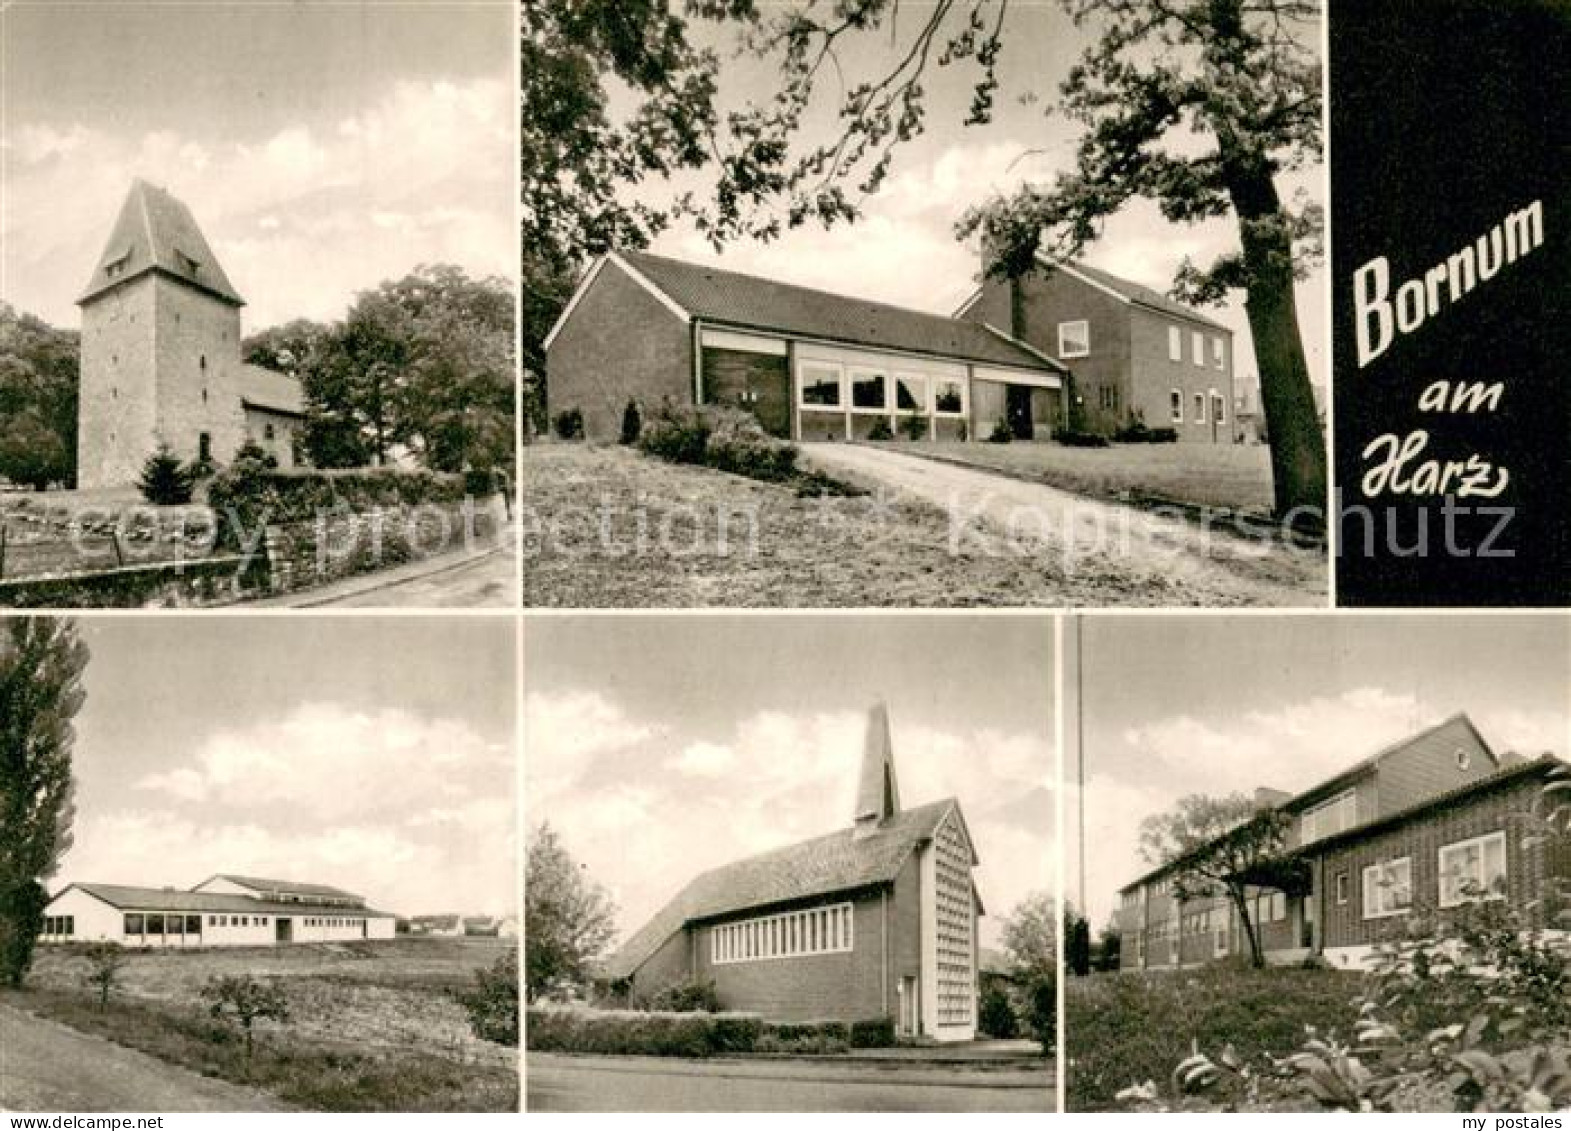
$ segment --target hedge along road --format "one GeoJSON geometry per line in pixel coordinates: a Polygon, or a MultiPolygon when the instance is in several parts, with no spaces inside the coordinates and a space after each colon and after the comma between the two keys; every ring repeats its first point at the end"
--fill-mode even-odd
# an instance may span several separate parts
{"type": "Polygon", "coordinates": [[[44,1112],[273,1112],[293,1110],[263,1093],[209,1078],[0,1003],[0,1110],[44,1112]]]}
{"type": "Polygon", "coordinates": [[[666,1059],[641,1057],[575,1056],[529,1052],[525,1060],[527,1110],[534,1112],[684,1112],[987,1111],[1048,1113],[1057,1110],[1054,1079],[1044,1064],[1018,1070],[776,1059],[741,1061],[666,1059]]]}
{"type": "Polygon", "coordinates": [[[1061,489],[860,444],[813,443],[801,445],[805,461],[819,470],[872,487],[879,487],[940,507],[950,515],[951,545],[1004,555],[1031,556],[1045,568],[1095,581],[1106,593],[1100,605],[1148,604],[1150,595],[1161,592],[1167,605],[1175,583],[1194,605],[1241,606],[1323,606],[1328,592],[1325,553],[1284,543],[1236,536],[1221,517],[1209,529],[1189,520],[1088,498],[1061,489]]]}

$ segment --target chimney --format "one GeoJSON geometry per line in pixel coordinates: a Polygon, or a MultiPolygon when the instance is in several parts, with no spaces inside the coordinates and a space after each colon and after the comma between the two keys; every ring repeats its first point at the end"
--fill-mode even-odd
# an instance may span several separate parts
{"type": "Polygon", "coordinates": [[[894,765],[887,706],[880,702],[869,711],[854,819],[854,839],[860,839],[873,835],[891,818],[900,812],[897,778],[894,765]]]}
{"type": "Polygon", "coordinates": [[[1254,792],[1254,804],[1257,811],[1277,808],[1293,798],[1293,794],[1283,791],[1267,787],[1257,787],[1254,792]]]}

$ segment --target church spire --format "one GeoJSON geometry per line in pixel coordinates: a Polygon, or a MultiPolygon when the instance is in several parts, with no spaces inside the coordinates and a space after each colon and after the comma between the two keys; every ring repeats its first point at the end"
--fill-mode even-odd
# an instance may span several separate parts
{"type": "Polygon", "coordinates": [[[869,712],[855,811],[855,834],[858,838],[872,835],[900,811],[897,777],[893,757],[887,706],[880,701],[869,712]]]}

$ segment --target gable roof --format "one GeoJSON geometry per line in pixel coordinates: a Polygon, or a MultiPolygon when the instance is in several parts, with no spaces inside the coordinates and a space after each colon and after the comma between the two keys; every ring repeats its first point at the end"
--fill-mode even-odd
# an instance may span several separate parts
{"type": "Polygon", "coordinates": [[[1158,312],[1168,316],[1199,323],[1220,331],[1232,332],[1227,326],[1192,309],[1155,290],[1103,270],[1079,262],[1058,264],[1040,255],[1036,260],[1046,273],[1061,269],[1066,274],[1113,293],[1123,300],[1158,312]]]}
{"type": "Polygon", "coordinates": [[[780,282],[642,252],[626,252],[616,256],[630,266],[670,304],[702,322],[739,329],[784,334],[876,349],[887,349],[1024,370],[1063,373],[1066,368],[998,330],[976,323],[780,282]]]}
{"type": "Polygon", "coordinates": [[[297,378],[249,363],[242,363],[240,384],[242,404],[248,407],[284,415],[305,416],[303,392],[297,378]]]}
{"type": "MultiPolygon", "coordinates": [[[[1438,723],[1389,744],[1344,770],[1270,807],[1297,814],[1318,801],[1342,790],[1364,776],[1377,770],[1380,763],[1393,755],[1456,733],[1469,735],[1500,770],[1495,775],[1466,784],[1439,796],[1455,799],[1474,790],[1488,787],[1503,773],[1520,765],[1517,761],[1503,761],[1486,742],[1465,712],[1459,712],[1438,723]]],[[[1182,857],[1162,864],[1120,888],[1120,893],[1132,890],[1171,870],[1185,859],[1192,857],[1213,842],[1209,842],[1182,857]]],[[[1357,834],[1393,819],[1389,813],[1354,826],[1337,836],[1344,837],[1357,834]]],[[[1434,803],[1435,798],[1428,798],[1411,808],[1424,808],[1434,803]]],[[[1316,848],[1334,838],[1321,838],[1312,843],[1316,848]]]]}
{"type": "Polygon", "coordinates": [[[290,917],[337,913],[346,913],[368,918],[392,918],[390,914],[363,906],[335,909],[274,902],[237,894],[209,893],[171,889],[80,882],[70,884],[53,898],[57,899],[73,888],[84,892],[117,909],[156,912],[266,914],[290,917]]]}
{"type": "Polygon", "coordinates": [[[206,880],[204,884],[216,879],[222,879],[243,887],[262,893],[276,892],[299,895],[360,900],[361,896],[333,886],[300,882],[252,877],[226,873],[218,873],[206,880]]]}
{"type": "Polygon", "coordinates": [[[915,849],[932,838],[949,812],[958,810],[958,801],[949,798],[893,815],[882,827],[858,839],[852,827],[728,864],[696,876],[606,962],[605,975],[612,980],[631,976],[672,936],[688,923],[757,908],[892,882],[915,849]]]}
{"type": "Polygon", "coordinates": [[[134,180],[98,263],[78,304],[83,304],[124,283],[153,271],[176,279],[235,306],[244,305],[207,242],[188,207],[165,190],[139,178],[134,180]],[[117,263],[121,266],[111,275],[110,268],[117,263]]]}

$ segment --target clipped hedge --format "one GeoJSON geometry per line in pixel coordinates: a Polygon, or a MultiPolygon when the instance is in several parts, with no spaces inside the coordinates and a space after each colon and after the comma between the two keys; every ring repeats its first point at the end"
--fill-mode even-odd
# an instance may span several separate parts
{"type": "Polygon", "coordinates": [[[1110,447],[1111,443],[1107,437],[1097,433],[1062,429],[1054,433],[1054,439],[1062,445],[1071,447],[1104,448],[1110,447]]]}
{"type": "Polygon", "coordinates": [[[378,509],[461,503],[467,495],[464,477],[427,471],[386,468],[334,470],[305,469],[283,470],[267,469],[253,463],[238,463],[218,474],[207,487],[207,503],[221,518],[220,548],[237,549],[242,529],[248,533],[261,524],[286,525],[315,521],[320,514],[349,511],[363,513],[378,509]]]}
{"type": "Polygon", "coordinates": [[[658,1012],[535,1007],[527,1011],[526,1045],[529,1050],[610,1055],[638,1055],[695,1058],[753,1052],[766,1027],[758,1016],[744,1013],[658,1012]]]}
{"type": "Polygon", "coordinates": [[[854,1048],[882,1048],[891,1047],[896,1044],[895,1024],[893,1017],[885,1017],[858,1020],[852,1023],[849,1030],[850,1045],[854,1048]]]}
{"type": "Polygon", "coordinates": [[[798,451],[795,446],[767,434],[751,414],[725,407],[679,407],[667,402],[656,415],[644,423],[637,442],[641,451],[674,463],[697,464],[767,482],[790,482],[800,475],[796,465],[798,451]]]}

